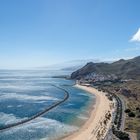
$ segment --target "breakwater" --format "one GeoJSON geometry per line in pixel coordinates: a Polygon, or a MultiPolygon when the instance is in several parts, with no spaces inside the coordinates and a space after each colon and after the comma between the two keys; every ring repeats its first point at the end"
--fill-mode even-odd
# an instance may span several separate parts
{"type": "Polygon", "coordinates": [[[69,92],[66,90],[64,88],[53,85],[51,85],[59,89],[64,92],[64,98],[61,100],[53,104],[49,107],[48,107],[42,111],[36,114],[31,117],[21,121],[14,123],[6,125],[0,128],[0,132],[1,131],[15,127],[26,123],[31,121],[45,114],[49,111],[61,104],[65,102],[69,97],[69,92]]]}

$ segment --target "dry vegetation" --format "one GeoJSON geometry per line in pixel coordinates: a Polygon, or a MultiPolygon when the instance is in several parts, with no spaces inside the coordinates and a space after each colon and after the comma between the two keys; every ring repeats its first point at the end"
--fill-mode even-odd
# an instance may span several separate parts
{"type": "Polygon", "coordinates": [[[125,101],[126,107],[129,111],[130,112],[126,113],[125,130],[125,131],[129,132],[138,133],[136,134],[140,133],[140,82],[139,80],[135,81],[131,80],[133,81],[129,81],[121,83],[117,82],[118,83],[112,83],[108,85],[105,83],[100,86],[101,89],[111,93],[115,93],[119,95],[123,96],[123,97],[125,101]]]}

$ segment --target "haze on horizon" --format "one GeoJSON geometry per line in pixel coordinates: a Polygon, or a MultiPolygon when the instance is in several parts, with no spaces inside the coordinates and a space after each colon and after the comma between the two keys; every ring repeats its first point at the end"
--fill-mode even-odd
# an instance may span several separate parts
{"type": "Polygon", "coordinates": [[[113,60],[121,58],[131,58],[140,55],[140,26],[139,9],[140,1],[138,0],[131,1],[131,0],[124,1],[120,0],[115,1],[109,0],[104,1],[98,0],[41,0],[43,1],[35,0],[26,0],[22,1],[16,0],[7,0],[3,1],[0,1],[0,63],[0,69],[7,68],[15,68],[40,67],[75,60],[94,59],[101,60],[113,60]]]}

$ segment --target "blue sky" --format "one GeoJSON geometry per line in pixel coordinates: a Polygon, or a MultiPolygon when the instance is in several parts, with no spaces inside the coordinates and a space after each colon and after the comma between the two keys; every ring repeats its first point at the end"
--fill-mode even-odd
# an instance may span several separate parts
{"type": "Polygon", "coordinates": [[[71,0],[0,0],[0,68],[19,68],[32,67],[45,66],[57,63],[73,60],[85,59],[89,59],[112,60],[122,58],[129,58],[140,55],[140,10],[140,0],[71,0]]]}

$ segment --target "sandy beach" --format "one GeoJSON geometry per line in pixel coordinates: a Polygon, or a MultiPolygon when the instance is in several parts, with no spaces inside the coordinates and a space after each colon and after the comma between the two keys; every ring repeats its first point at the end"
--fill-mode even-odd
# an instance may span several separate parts
{"type": "Polygon", "coordinates": [[[96,97],[96,102],[94,106],[90,116],[86,123],[83,126],[80,130],[67,137],[66,137],[62,140],[97,140],[104,139],[105,136],[110,126],[111,122],[111,118],[113,118],[109,115],[112,114],[112,102],[108,100],[108,99],[105,95],[105,93],[101,92],[96,89],[92,87],[82,86],[77,84],[76,87],[86,91],[90,93],[95,95],[96,97]],[[108,118],[109,116],[109,120],[108,118]]]}

